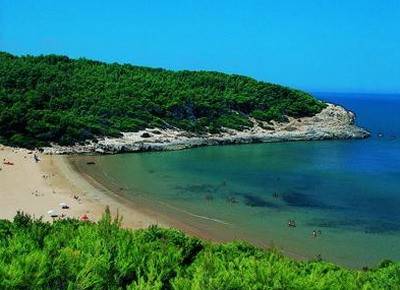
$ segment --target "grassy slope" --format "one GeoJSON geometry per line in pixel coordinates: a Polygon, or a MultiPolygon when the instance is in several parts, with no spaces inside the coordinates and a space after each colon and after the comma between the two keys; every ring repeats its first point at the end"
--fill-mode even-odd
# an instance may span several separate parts
{"type": "Polygon", "coordinates": [[[67,57],[54,55],[17,57],[0,51],[0,141],[7,144],[29,147],[45,145],[51,142],[70,144],[99,136],[116,136],[122,131],[135,131],[148,127],[165,127],[169,124],[186,130],[198,132],[217,132],[222,127],[241,129],[251,125],[249,115],[264,120],[284,120],[286,115],[297,117],[313,115],[321,111],[325,104],[315,99],[307,93],[273,84],[257,81],[248,77],[203,71],[180,71],[176,72],[162,69],[155,69],[130,65],[110,64],[83,59],[74,60],[67,57]]]}
{"type": "Polygon", "coordinates": [[[360,271],[346,269],[321,261],[300,262],[289,259],[274,251],[264,251],[244,243],[238,242],[223,244],[212,244],[187,236],[180,231],[163,229],[156,227],[133,231],[120,228],[118,219],[113,221],[107,211],[102,220],[97,224],[80,222],[76,220],[63,220],[51,224],[32,219],[24,214],[18,214],[12,222],[0,220],[0,289],[194,289],[399,289],[400,281],[400,267],[399,263],[385,262],[378,268],[370,270],[360,271]]]}

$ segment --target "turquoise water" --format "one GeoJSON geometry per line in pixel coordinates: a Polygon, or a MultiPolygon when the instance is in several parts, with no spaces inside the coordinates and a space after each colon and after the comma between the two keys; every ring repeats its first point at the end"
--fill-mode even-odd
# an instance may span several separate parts
{"type": "Polygon", "coordinates": [[[324,259],[352,267],[373,266],[383,259],[400,260],[400,113],[400,96],[319,94],[320,98],[343,105],[357,113],[358,123],[372,131],[372,138],[365,140],[307,142],[272,144],[260,144],[197,148],[183,151],[130,154],[76,158],[72,160],[75,165],[99,181],[117,189],[139,207],[149,207],[162,216],[168,216],[179,220],[182,224],[220,240],[244,239],[262,246],[272,245],[294,256],[313,258],[319,255],[324,259]],[[86,166],[87,158],[96,159],[96,166],[86,166]],[[287,226],[288,219],[294,219],[297,225],[294,229],[287,226]],[[314,229],[318,237],[311,236],[314,229]]]}

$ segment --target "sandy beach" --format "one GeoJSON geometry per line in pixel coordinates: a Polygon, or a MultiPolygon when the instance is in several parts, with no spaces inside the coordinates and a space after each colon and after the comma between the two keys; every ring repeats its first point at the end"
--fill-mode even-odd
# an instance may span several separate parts
{"type": "Polygon", "coordinates": [[[47,211],[55,210],[58,214],[77,219],[86,214],[91,221],[97,221],[101,216],[107,205],[114,216],[117,212],[123,216],[123,226],[131,228],[142,228],[154,224],[161,224],[157,218],[139,212],[108,194],[100,188],[93,186],[72,169],[63,156],[55,155],[46,155],[24,149],[7,147],[0,145],[0,219],[12,219],[18,211],[23,211],[35,217],[42,217],[47,221],[52,220],[47,211]],[[61,209],[60,202],[68,205],[69,209],[61,209]],[[41,161],[36,162],[34,158],[35,153],[41,161]]]}
{"type": "Polygon", "coordinates": [[[189,234],[211,241],[229,241],[233,237],[219,237],[203,228],[190,225],[183,220],[176,219],[160,211],[154,210],[135,204],[121,196],[116,194],[88,176],[73,168],[66,155],[56,155],[46,154],[21,148],[16,148],[0,145],[0,219],[7,219],[12,220],[19,210],[37,218],[41,217],[46,221],[53,221],[48,212],[52,209],[65,218],[79,218],[86,214],[90,221],[98,222],[108,205],[114,218],[117,213],[122,217],[122,227],[135,229],[146,228],[151,225],[156,225],[164,227],[172,227],[180,229],[189,234]],[[69,209],[61,209],[60,203],[68,204],[69,209]],[[38,157],[41,161],[35,162],[34,155],[38,157]]]}

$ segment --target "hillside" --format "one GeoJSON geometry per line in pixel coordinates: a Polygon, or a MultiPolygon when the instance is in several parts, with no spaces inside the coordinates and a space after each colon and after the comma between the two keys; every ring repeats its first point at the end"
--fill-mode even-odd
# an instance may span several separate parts
{"type": "Polygon", "coordinates": [[[25,56],[19,57],[0,51],[0,143],[26,147],[47,146],[51,141],[64,146],[103,136],[117,137],[122,132],[133,132],[146,128],[160,128],[164,129],[172,127],[195,133],[219,132],[222,127],[243,130],[253,125],[249,117],[265,121],[284,121],[287,116],[298,118],[312,116],[320,112],[326,105],[304,92],[273,84],[263,82],[247,77],[216,72],[198,71],[174,71],[142,67],[125,64],[110,64],[84,59],[71,59],[65,56],[50,55],[44,56],[25,56]]]}
{"type": "Polygon", "coordinates": [[[162,229],[154,226],[144,230],[133,231],[119,228],[119,219],[112,220],[108,210],[98,224],[82,222],[75,220],[61,220],[51,224],[32,219],[26,215],[19,213],[12,222],[0,219],[0,289],[7,289],[349,289],[397,289],[400,284],[400,265],[389,261],[384,262],[376,269],[353,270],[342,268],[326,262],[320,261],[299,262],[285,257],[273,250],[265,251],[241,242],[235,242],[224,244],[211,244],[186,235],[176,230],[162,229]]]}

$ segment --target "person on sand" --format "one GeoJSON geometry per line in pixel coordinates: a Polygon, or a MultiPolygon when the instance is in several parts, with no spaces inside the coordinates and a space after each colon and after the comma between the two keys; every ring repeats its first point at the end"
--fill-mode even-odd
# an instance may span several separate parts
{"type": "Polygon", "coordinates": [[[317,237],[317,233],[314,229],[312,232],[312,237],[315,238],[317,237]]]}

